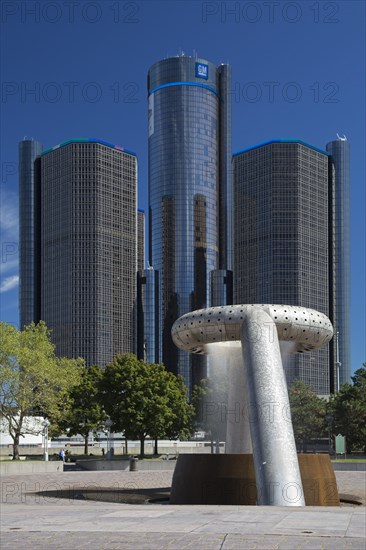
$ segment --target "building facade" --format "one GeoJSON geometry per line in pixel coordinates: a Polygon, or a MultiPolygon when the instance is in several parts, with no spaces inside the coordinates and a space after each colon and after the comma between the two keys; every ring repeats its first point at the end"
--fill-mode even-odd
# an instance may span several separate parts
{"type": "Polygon", "coordinates": [[[325,148],[330,155],[330,170],[333,174],[331,186],[333,195],[334,207],[333,227],[334,233],[332,276],[332,281],[334,288],[334,299],[332,305],[332,320],[336,337],[332,345],[334,370],[334,390],[338,389],[342,383],[349,382],[351,369],[350,342],[350,145],[346,138],[340,138],[328,143],[325,148]]]}
{"type": "Polygon", "coordinates": [[[189,388],[207,374],[205,357],[195,357],[177,349],[171,338],[171,328],[174,321],[184,313],[211,305],[211,272],[231,269],[232,237],[232,219],[230,215],[232,198],[231,165],[231,124],[230,67],[226,65],[217,66],[206,60],[182,55],[160,61],[151,67],[148,74],[149,122],[149,263],[158,274],[159,292],[160,359],[171,372],[182,375],[189,388]]]}
{"type": "Polygon", "coordinates": [[[40,285],[41,297],[40,317],[52,331],[52,336],[58,356],[83,357],[88,365],[97,364],[103,366],[117,354],[136,351],[136,283],[137,261],[137,159],[135,153],[100,140],[82,140],[70,140],[43,152],[41,156],[41,173],[38,183],[41,197],[40,208],[40,251],[39,258],[41,277],[40,285]]]}
{"type": "Polygon", "coordinates": [[[138,209],[137,214],[137,267],[138,271],[145,270],[145,213],[143,209],[138,209]]]}
{"type": "Polygon", "coordinates": [[[35,294],[37,276],[35,260],[35,248],[36,237],[35,233],[37,212],[36,205],[37,199],[35,185],[35,172],[37,168],[35,161],[42,151],[42,144],[35,140],[24,140],[19,143],[19,250],[20,257],[19,260],[19,274],[20,278],[19,297],[19,305],[20,329],[36,319],[36,310],[37,302],[35,294]]]}
{"type": "Polygon", "coordinates": [[[159,284],[158,273],[150,266],[146,269],[138,272],[138,285],[137,289],[138,303],[138,318],[137,322],[138,332],[137,346],[138,346],[137,352],[138,358],[151,363],[160,363],[160,329],[158,312],[159,310],[159,284]]]}
{"type": "MultiPolygon", "coordinates": [[[[326,152],[297,140],[274,140],[237,153],[233,156],[234,182],[234,303],[266,303],[296,305],[315,309],[329,316],[331,296],[329,280],[329,248],[332,238],[329,220],[331,206],[328,168],[329,156],[326,152]]],[[[318,394],[330,394],[330,368],[329,347],[310,353],[293,355],[287,362],[287,376],[289,385],[295,379],[300,379],[314,387],[318,394]]]]}

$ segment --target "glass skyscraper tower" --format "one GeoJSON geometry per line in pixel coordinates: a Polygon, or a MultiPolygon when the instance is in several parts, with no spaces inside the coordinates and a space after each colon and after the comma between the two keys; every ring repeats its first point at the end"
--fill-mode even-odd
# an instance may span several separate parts
{"type": "Polygon", "coordinates": [[[335,374],[335,389],[341,384],[350,380],[350,253],[350,146],[346,138],[341,138],[328,143],[325,148],[331,156],[331,162],[334,173],[333,180],[334,210],[334,252],[333,266],[334,274],[333,281],[335,298],[333,304],[333,316],[332,320],[335,332],[334,353],[334,362],[339,364],[335,374]]]}
{"type": "Polygon", "coordinates": [[[145,268],[145,214],[142,209],[138,209],[137,214],[137,266],[139,272],[145,268]]]}
{"type": "Polygon", "coordinates": [[[52,336],[58,355],[69,357],[83,357],[87,365],[96,364],[103,366],[118,354],[136,351],[136,283],[137,261],[137,159],[135,153],[101,140],[88,139],[84,140],[70,140],[60,145],[42,152],[41,161],[41,281],[41,318],[52,331],[52,336]]]}
{"type": "Polygon", "coordinates": [[[35,260],[35,248],[36,244],[35,240],[36,222],[37,211],[36,206],[35,170],[36,168],[35,161],[42,151],[42,145],[38,141],[32,140],[24,140],[19,143],[19,231],[20,253],[19,270],[20,280],[19,299],[20,329],[22,330],[24,326],[35,320],[36,316],[37,301],[35,295],[37,275],[35,260]]]}
{"type": "MultiPolygon", "coordinates": [[[[332,226],[329,222],[332,217],[332,195],[328,153],[298,140],[274,140],[234,154],[234,220],[235,224],[234,251],[234,287],[235,303],[262,303],[285,304],[314,309],[331,316],[332,289],[330,283],[330,261],[329,252],[333,237],[332,226]]],[[[300,379],[313,387],[318,394],[329,394],[331,387],[331,367],[328,347],[309,353],[292,355],[288,362],[287,378],[290,385],[294,379],[300,379]]]]}
{"type": "Polygon", "coordinates": [[[170,333],[173,322],[184,313],[212,304],[212,296],[224,295],[214,285],[225,279],[225,272],[231,269],[232,233],[231,205],[232,199],[231,166],[231,72],[229,65],[216,66],[207,60],[182,55],[160,61],[151,67],[148,74],[149,120],[149,263],[158,274],[159,292],[160,359],[168,369],[183,376],[189,388],[206,374],[205,358],[188,354],[181,351],[173,344],[170,333]],[[214,276],[219,269],[223,276],[214,276]]]}
{"type": "Polygon", "coordinates": [[[139,270],[137,280],[137,354],[139,358],[151,363],[159,363],[161,359],[160,356],[160,330],[158,314],[159,308],[159,284],[158,273],[150,265],[148,269],[139,270]]]}

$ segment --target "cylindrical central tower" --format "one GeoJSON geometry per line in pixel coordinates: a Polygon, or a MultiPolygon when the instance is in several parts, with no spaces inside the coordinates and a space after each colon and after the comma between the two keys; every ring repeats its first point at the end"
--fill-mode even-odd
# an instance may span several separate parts
{"type": "Polygon", "coordinates": [[[161,323],[161,359],[170,371],[183,375],[188,388],[205,374],[205,357],[192,357],[175,347],[171,338],[171,327],[175,320],[186,312],[211,305],[210,272],[220,269],[230,269],[231,237],[231,216],[226,216],[231,208],[231,181],[230,166],[231,144],[231,112],[228,91],[230,87],[230,69],[227,65],[216,66],[203,59],[180,56],[160,61],[151,67],[148,77],[149,109],[149,205],[150,241],[149,262],[159,273],[159,315],[161,323]],[[193,362],[195,380],[191,375],[193,362]]]}
{"type": "Polygon", "coordinates": [[[345,137],[326,144],[326,149],[331,155],[331,163],[334,169],[334,174],[332,182],[332,191],[334,207],[334,211],[331,229],[333,233],[334,245],[332,249],[333,256],[332,268],[333,266],[332,279],[333,290],[331,307],[332,319],[337,335],[336,346],[338,343],[339,353],[334,349],[334,361],[336,369],[332,391],[337,391],[342,383],[350,381],[350,364],[351,360],[350,351],[350,145],[345,137]]]}
{"type": "Polygon", "coordinates": [[[38,195],[35,180],[35,172],[37,168],[36,160],[39,156],[42,150],[42,144],[35,140],[24,140],[19,143],[19,236],[20,248],[19,271],[20,278],[19,301],[20,325],[21,330],[32,321],[39,322],[38,295],[39,288],[38,273],[38,266],[39,252],[37,248],[35,233],[38,227],[37,222],[38,211],[37,206],[38,195]]]}

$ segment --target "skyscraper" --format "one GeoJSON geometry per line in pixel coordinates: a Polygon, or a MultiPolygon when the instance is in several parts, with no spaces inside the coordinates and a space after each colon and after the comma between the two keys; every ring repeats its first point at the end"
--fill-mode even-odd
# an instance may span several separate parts
{"type": "Polygon", "coordinates": [[[144,210],[138,208],[137,215],[137,268],[139,272],[145,268],[145,215],[144,210]]]}
{"type": "Polygon", "coordinates": [[[334,364],[339,363],[339,369],[335,368],[334,379],[334,390],[341,384],[350,380],[350,261],[350,146],[346,138],[341,138],[328,143],[325,148],[331,156],[330,161],[334,174],[332,187],[334,198],[334,258],[333,262],[334,276],[334,288],[335,298],[333,304],[333,311],[332,320],[335,332],[335,340],[332,347],[334,354],[334,364]]]}
{"type": "Polygon", "coordinates": [[[139,359],[142,359],[150,363],[160,363],[160,329],[158,313],[159,309],[159,284],[158,273],[150,265],[148,268],[138,272],[137,299],[138,308],[137,315],[137,325],[138,329],[137,346],[137,354],[139,359]]]}
{"type": "Polygon", "coordinates": [[[20,253],[19,270],[20,278],[19,301],[20,325],[21,329],[35,319],[36,315],[35,310],[36,306],[35,295],[36,277],[37,279],[35,260],[35,232],[37,212],[35,206],[36,199],[35,178],[35,160],[40,154],[43,146],[38,141],[32,140],[24,140],[19,143],[19,231],[20,253]]]}
{"type": "Polygon", "coordinates": [[[41,306],[40,317],[52,331],[52,337],[58,354],[67,357],[83,357],[87,364],[104,365],[119,353],[136,351],[136,283],[137,261],[137,161],[135,153],[98,139],[68,140],[41,153],[41,174],[38,182],[41,198],[39,205],[41,214],[40,251],[39,259],[41,274],[41,306]]]}
{"type": "MultiPolygon", "coordinates": [[[[331,203],[328,175],[328,153],[298,140],[274,140],[236,153],[233,158],[234,170],[234,285],[235,303],[273,303],[301,306],[312,308],[329,315],[331,294],[329,279],[329,249],[332,239],[332,233],[329,223],[331,203]]],[[[289,384],[295,379],[300,379],[313,386],[318,394],[328,394],[330,390],[330,373],[329,348],[310,353],[292,355],[287,375],[289,384]]]]}
{"type": "Polygon", "coordinates": [[[161,328],[160,357],[170,371],[183,375],[189,388],[206,374],[205,358],[191,356],[181,351],[173,344],[170,333],[173,322],[182,314],[211,304],[211,272],[231,269],[231,257],[232,219],[230,215],[232,198],[231,167],[231,126],[230,67],[226,65],[217,66],[206,60],[182,55],[159,61],[150,68],[148,76],[149,111],[149,263],[159,275],[159,310],[158,315],[161,328]]]}

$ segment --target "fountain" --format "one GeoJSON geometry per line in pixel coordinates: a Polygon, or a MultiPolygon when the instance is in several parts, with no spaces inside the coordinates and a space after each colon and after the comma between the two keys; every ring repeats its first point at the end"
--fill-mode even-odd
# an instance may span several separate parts
{"type": "Polygon", "coordinates": [[[172,327],[173,342],[181,349],[193,353],[206,354],[210,344],[221,342],[241,342],[242,362],[229,391],[229,404],[239,398],[237,393],[244,393],[247,413],[244,421],[228,423],[227,438],[229,455],[181,455],[178,461],[172,487],[171,503],[256,503],[262,505],[301,506],[308,504],[339,504],[333,470],[328,456],[310,455],[297,455],[290,413],[287,386],[282,362],[279,342],[291,342],[294,352],[302,353],[321,348],[329,342],[333,335],[332,325],[325,315],[314,310],[297,306],[263,305],[220,306],[194,311],[179,318],[172,327]],[[203,475],[208,483],[203,487],[197,479],[203,475]],[[327,488],[330,484],[333,498],[327,498],[327,488]],[[240,487],[240,495],[235,489],[240,487]]]}

